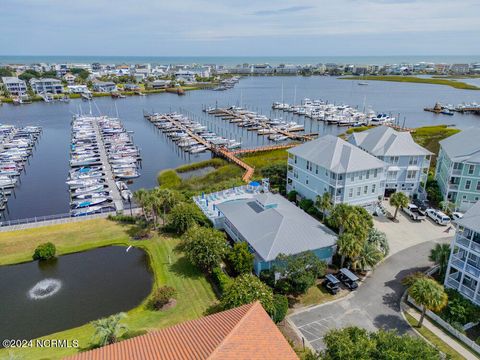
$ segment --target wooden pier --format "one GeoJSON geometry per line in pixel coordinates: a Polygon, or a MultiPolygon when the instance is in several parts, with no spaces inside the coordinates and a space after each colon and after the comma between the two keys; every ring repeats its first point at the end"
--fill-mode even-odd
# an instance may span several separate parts
{"type": "Polygon", "coordinates": [[[104,167],[106,180],[113,202],[117,211],[121,211],[124,209],[123,202],[120,192],[115,182],[113,172],[111,166],[109,162],[104,143],[99,126],[98,121],[94,119],[93,124],[96,136],[97,142],[99,145],[99,150],[100,158],[101,162],[104,167]]]}

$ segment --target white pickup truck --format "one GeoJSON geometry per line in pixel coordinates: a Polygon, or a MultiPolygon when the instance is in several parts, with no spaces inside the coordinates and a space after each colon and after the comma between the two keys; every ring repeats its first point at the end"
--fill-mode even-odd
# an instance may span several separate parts
{"type": "Polygon", "coordinates": [[[420,212],[418,207],[416,205],[412,204],[408,204],[407,207],[402,208],[402,209],[412,220],[417,221],[425,220],[426,218],[426,216],[420,212]]]}

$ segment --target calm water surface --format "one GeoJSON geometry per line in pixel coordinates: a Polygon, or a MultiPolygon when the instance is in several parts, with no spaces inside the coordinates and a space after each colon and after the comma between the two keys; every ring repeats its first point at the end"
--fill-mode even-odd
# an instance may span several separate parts
{"type": "MultiPolygon", "coordinates": [[[[156,185],[156,176],[160,170],[209,158],[210,154],[188,155],[181,151],[143,117],[143,111],[155,112],[183,111],[221,135],[240,140],[248,147],[267,144],[266,138],[204,113],[201,108],[209,106],[241,105],[264,114],[304,123],[307,132],[329,133],[336,134],[346,129],[335,126],[330,126],[288,113],[272,113],[271,103],[282,99],[282,83],[284,101],[288,103],[299,102],[306,97],[357,106],[361,109],[371,107],[374,111],[390,113],[400,119],[400,123],[410,127],[440,124],[454,124],[461,129],[479,125],[480,116],[456,114],[452,117],[424,112],[423,107],[432,106],[437,102],[455,104],[466,102],[480,102],[480,92],[455,89],[446,86],[370,81],[368,86],[358,86],[357,81],[341,80],[331,77],[252,77],[243,79],[234,89],[222,92],[208,91],[191,91],[182,97],[172,94],[163,94],[114,100],[110,98],[95,98],[94,113],[100,112],[107,115],[119,115],[123,121],[126,129],[134,131],[133,138],[136,145],[140,147],[143,160],[141,175],[130,187],[134,190],[143,187],[152,187],[156,185]]],[[[44,130],[26,170],[21,176],[21,184],[15,188],[15,197],[9,198],[8,211],[4,215],[5,220],[63,213],[69,211],[69,198],[65,181],[67,174],[71,131],[70,124],[72,113],[89,112],[88,105],[80,100],[73,100],[69,103],[37,103],[21,106],[3,105],[0,109],[0,123],[20,125],[41,125],[44,130]]]]}
{"type": "Polygon", "coordinates": [[[148,267],[148,259],[146,253],[139,249],[132,248],[127,252],[125,247],[106,247],[84,252],[61,256],[52,264],[42,265],[37,261],[16,265],[0,266],[0,283],[2,287],[0,294],[0,339],[30,339],[81,325],[89,321],[134,308],[150,293],[153,282],[153,278],[148,267]],[[29,292],[37,283],[46,279],[52,279],[59,285],[58,292],[42,299],[32,299],[29,292]]]}

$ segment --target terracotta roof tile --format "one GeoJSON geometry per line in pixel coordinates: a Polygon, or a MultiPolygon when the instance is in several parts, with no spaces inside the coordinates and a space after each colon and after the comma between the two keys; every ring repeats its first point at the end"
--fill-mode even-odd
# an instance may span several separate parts
{"type": "Polygon", "coordinates": [[[90,351],[80,353],[68,358],[72,360],[105,360],[109,359],[122,360],[198,360],[202,359],[221,360],[233,359],[238,360],[274,360],[292,360],[298,358],[288,343],[260,304],[257,302],[190,321],[90,351]]]}

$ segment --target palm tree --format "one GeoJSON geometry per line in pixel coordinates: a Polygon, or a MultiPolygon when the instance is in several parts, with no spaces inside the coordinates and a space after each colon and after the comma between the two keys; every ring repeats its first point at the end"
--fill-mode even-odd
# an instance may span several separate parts
{"type": "Polygon", "coordinates": [[[389,252],[389,245],[388,240],[385,233],[378,230],[372,227],[369,231],[367,241],[372,244],[374,244],[377,249],[383,254],[383,258],[387,256],[389,252]]]}
{"type": "Polygon", "coordinates": [[[331,209],[332,207],[331,201],[331,197],[330,193],[326,192],[321,195],[323,196],[317,196],[315,205],[316,205],[318,209],[322,212],[322,222],[325,218],[325,212],[331,209]]]}
{"type": "Polygon", "coordinates": [[[346,229],[355,229],[356,225],[358,219],[355,212],[354,213],[353,209],[351,205],[341,203],[343,204],[338,204],[334,207],[332,212],[330,216],[330,219],[333,225],[339,229],[339,235],[342,235],[346,229]]]}
{"type": "Polygon", "coordinates": [[[115,314],[105,318],[93,321],[92,324],[95,329],[94,338],[99,337],[99,345],[104,346],[108,344],[111,344],[116,342],[121,333],[127,330],[126,325],[119,323],[122,319],[126,318],[126,314],[122,312],[122,313],[115,314]]]}
{"type": "Polygon", "coordinates": [[[425,316],[426,310],[436,311],[440,311],[447,305],[448,299],[447,293],[445,292],[444,287],[434,280],[426,277],[420,277],[414,281],[408,290],[408,293],[418,305],[422,306],[421,316],[417,327],[421,327],[425,316]]]}
{"type": "Polygon", "coordinates": [[[409,200],[409,198],[402,192],[394,192],[396,193],[392,194],[389,201],[391,206],[395,207],[395,211],[393,219],[396,220],[399,208],[408,206],[409,200]]]}
{"type": "Polygon", "coordinates": [[[181,195],[177,192],[173,190],[168,189],[156,188],[154,191],[155,195],[158,200],[156,203],[161,209],[163,214],[162,219],[165,224],[166,218],[166,214],[176,205],[182,201],[181,195]]]}
{"type": "Polygon", "coordinates": [[[345,258],[348,258],[353,260],[357,258],[362,251],[364,244],[358,237],[351,233],[344,233],[339,236],[337,243],[337,250],[341,257],[341,262],[340,267],[343,267],[345,258]]]}
{"type": "Polygon", "coordinates": [[[439,266],[439,273],[442,279],[444,278],[448,264],[451,250],[449,244],[436,244],[434,248],[430,250],[429,260],[433,262],[439,266]]]}
{"type": "Polygon", "coordinates": [[[377,247],[374,243],[371,243],[367,241],[364,244],[364,245],[362,250],[358,256],[352,263],[354,269],[359,268],[362,270],[365,270],[369,268],[372,268],[381,261],[384,255],[377,247]]]}
{"type": "Polygon", "coordinates": [[[145,204],[146,206],[146,200],[148,196],[148,191],[145,189],[141,188],[133,193],[133,197],[138,204],[142,209],[142,212],[145,218],[146,220],[147,218],[146,213],[146,209],[145,204]]]}

